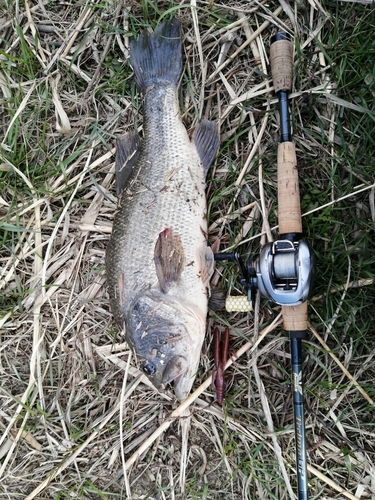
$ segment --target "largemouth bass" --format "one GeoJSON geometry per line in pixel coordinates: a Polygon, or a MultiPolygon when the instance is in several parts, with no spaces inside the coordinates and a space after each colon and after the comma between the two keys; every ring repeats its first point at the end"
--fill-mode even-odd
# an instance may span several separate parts
{"type": "Polygon", "coordinates": [[[143,116],[143,138],[141,142],[137,134],[129,134],[117,140],[116,180],[119,199],[106,256],[106,267],[110,305],[116,321],[125,331],[126,339],[136,354],[142,370],[160,391],[173,381],[177,399],[184,400],[188,396],[197,371],[202,344],[205,336],[209,281],[213,267],[213,255],[206,242],[207,225],[206,218],[205,174],[217,152],[219,141],[216,124],[205,120],[197,124],[191,141],[180,118],[177,88],[182,70],[182,54],[180,24],[176,19],[159,25],[153,34],[145,32],[130,43],[130,59],[137,85],[144,97],[143,116]]]}

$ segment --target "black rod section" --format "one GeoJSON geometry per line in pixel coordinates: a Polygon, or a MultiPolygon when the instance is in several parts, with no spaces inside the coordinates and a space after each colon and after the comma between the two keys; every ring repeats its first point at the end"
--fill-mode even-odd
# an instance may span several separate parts
{"type": "Polygon", "coordinates": [[[285,89],[278,92],[279,105],[280,121],[280,142],[290,142],[292,139],[291,133],[289,113],[288,102],[288,93],[285,89]]]}
{"type": "Polygon", "coordinates": [[[292,370],[293,382],[293,397],[294,417],[296,448],[297,479],[298,495],[298,500],[308,500],[308,487],[307,474],[306,451],[305,429],[304,408],[303,391],[302,368],[302,345],[301,338],[291,336],[290,340],[291,344],[292,370]]]}
{"type": "MultiPolygon", "coordinates": [[[[292,140],[290,123],[288,103],[288,89],[281,89],[278,93],[280,120],[280,131],[281,133],[280,142],[288,142],[292,140]]],[[[286,32],[277,32],[271,39],[271,45],[276,42],[281,41],[286,41],[291,42],[291,36],[286,32]]]]}

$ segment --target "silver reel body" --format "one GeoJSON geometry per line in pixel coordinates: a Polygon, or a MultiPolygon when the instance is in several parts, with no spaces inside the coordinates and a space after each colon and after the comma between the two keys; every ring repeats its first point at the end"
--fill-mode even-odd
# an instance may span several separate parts
{"type": "Polygon", "coordinates": [[[301,304],[307,300],[311,289],[312,283],[313,256],[309,246],[305,240],[300,240],[296,243],[286,239],[266,244],[263,248],[255,263],[255,267],[257,278],[257,284],[260,291],[261,295],[280,305],[284,305],[293,306],[301,304]]]}

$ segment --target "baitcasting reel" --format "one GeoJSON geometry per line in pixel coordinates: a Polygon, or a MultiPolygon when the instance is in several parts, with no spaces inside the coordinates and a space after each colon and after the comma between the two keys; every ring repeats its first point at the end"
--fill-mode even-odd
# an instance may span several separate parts
{"type": "Polygon", "coordinates": [[[313,256],[309,246],[305,240],[293,241],[286,239],[281,239],[265,245],[257,259],[250,258],[244,265],[238,252],[215,254],[215,260],[219,261],[228,260],[235,261],[239,266],[241,273],[240,283],[247,291],[247,308],[243,297],[229,296],[226,301],[226,310],[231,311],[250,311],[258,288],[263,297],[267,298],[280,305],[295,306],[301,304],[307,300],[312,286],[313,268],[313,256]]]}

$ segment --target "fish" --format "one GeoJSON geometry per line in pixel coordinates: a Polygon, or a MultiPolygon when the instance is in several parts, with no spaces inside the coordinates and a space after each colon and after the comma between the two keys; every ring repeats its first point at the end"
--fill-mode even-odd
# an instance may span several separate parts
{"type": "Polygon", "coordinates": [[[209,283],[214,267],[214,255],[207,243],[207,207],[205,184],[207,172],[217,153],[219,146],[218,126],[215,122],[204,119],[197,123],[191,139],[180,117],[178,87],[182,72],[182,44],[180,23],[176,18],[159,24],[152,33],[145,31],[130,41],[130,60],[136,84],[143,98],[143,137],[132,131],[117,139],[115,167],[118,205],[114,215],[112,232],[106,252],[106,272],[110,305],[115,321],[125,333],[125,338],[135,354],[139,367],[159,391],[164,391],[172,384],[177,398],[182,401],[188,397],[198,369],[202,345],[205,337],[208,306],[209,283]]]}

